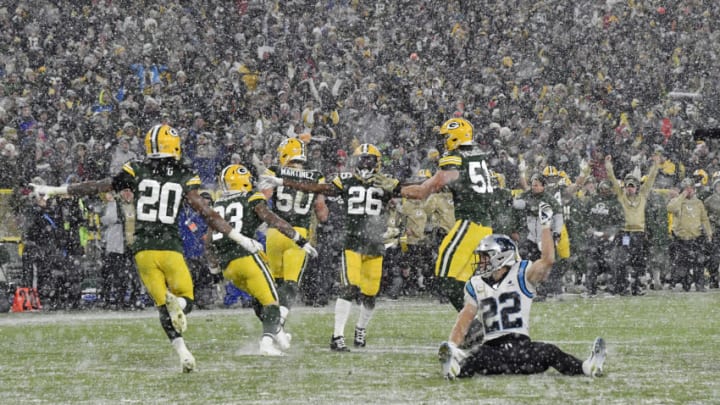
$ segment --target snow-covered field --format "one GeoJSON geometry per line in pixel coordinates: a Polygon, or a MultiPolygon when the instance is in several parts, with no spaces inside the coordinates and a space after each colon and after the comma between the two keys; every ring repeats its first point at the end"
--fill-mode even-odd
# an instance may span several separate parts
{"type": "MultiPolygon", "coordinates": [[[[182,375],[175,353],[161,331],[154,308],[139,312],[104,312],[98,311],[0,314],[0,397],[3,403],[94,404],[230,404],[251,403],[274,404],[399,404],[481,403],[494,404],[627,404],[720,403],[720,292],[703,293],[654,292],[644,297],[602,297],[588,300],[573,295],[535,305],[531,333],[534,339],[556,343],[563,349],[584,358],[594,337],[603,336],[609,346],[604,378],[566,377],[552,370],[542,375],[483,377],[451,382],[442,380],[436,354],[439,343],[446,338],[456,315],[450,306],[421,298],[381,301],[369,328],[368,347],[343,354],[331,353],[328,348],[333,319],[332,305],[324,308],[298,307],[292,311],[287,330],[293,333],[293,346],[285,358],[269,358],[255,355],[262,327],[250,309],[223,309],[193,312],[189,317],[189,331],[184,335],[199,364],[197,372],[182,375]]],[[[356,307],[345,335],[351,337],[356,307]]]]}

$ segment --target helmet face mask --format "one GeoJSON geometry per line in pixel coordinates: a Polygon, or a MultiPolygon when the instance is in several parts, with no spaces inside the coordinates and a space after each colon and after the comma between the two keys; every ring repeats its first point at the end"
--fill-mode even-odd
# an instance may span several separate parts
{"type": "Polygon", "coordinates": [[[382,156],[379,150],[373,144],[362,144],[357,148],[353,154],[355,161],[355,171],[362,179],[367,179],[380,170],[380,160],[382,156]]]}
{"type": "Polygon", "coordinates": [[[470,122],[462,118],[452,118],[443,123],[440,129],[440,134],[445,140],[445,145],[446,150],[451,151],[456,149],[463,145],[469,145],[473,143],[473,127],[470,122]]]}
{"type": "Polygon", "coordinates": [[[517,247],[513,241],[508,236],[499,234],[492,234],[482,239],[475,250],[475,274],[484,277],[490,276],[499,270],[507,266],[511,266],[520,260],[517,247]]]}
{"type": "Polygon", "coordinates": [[[281,166],[286,166],[291,163],[296,162],[303,163],[307,161],[305,143],[296,138],[288,138],[280,144],[277,150],[278,152],[278,159],[281,166]]]}
{"type": "Polygon", "coordinates": [[[700,187],[708,185],[709,177],[706,171],[702,169],[698,169],[693,172],[693,177],[695,180],[695,185],[696,187],[700,187]]]}
{"type": "Polygon", "coordinates": [[[147,158],[154,158],[152,159],[172,157],[179,161],[182,157],[181,146],[181,139],[177,131],[168,125],[155,125],[147,132],[144,140],[147,158]]]}
{"type": "Polygon", "coordinates": [[[223,191],[227,193],[231,193],[235,192],[246,193],[252,191],[252,180],[253,180],[251,172],[243,165],[234,164],[226,167],[222,172],[220,178],[220,185],[223,191]]]}

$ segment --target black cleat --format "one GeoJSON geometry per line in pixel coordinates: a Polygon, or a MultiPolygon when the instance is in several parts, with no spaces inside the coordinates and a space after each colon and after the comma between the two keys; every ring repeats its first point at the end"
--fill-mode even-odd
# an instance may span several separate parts
{"type": "Polygon", "coordinates": [[[349,352],[350,350],[346,345],[345,343],[344,336],[333,336],[331,342],[330,347],[331,351],[340,352],[349,352]]]}

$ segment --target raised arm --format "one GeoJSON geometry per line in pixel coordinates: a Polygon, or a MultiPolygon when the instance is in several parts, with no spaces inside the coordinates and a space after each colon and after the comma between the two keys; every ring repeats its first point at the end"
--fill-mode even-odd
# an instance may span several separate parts
{"type": "Polygon", "coordinates": [[[541,203],[539,209],[539,219],[541,226],[541,240],[540,244],[541,254],[541,258],[533,262],[527,272],[527,279],[532,283],[536,285],[546,280],[550,272],[555,261],[555,246],[552,234],[551,227],[553,215],[552,208],[547,203],[541,203]]]}

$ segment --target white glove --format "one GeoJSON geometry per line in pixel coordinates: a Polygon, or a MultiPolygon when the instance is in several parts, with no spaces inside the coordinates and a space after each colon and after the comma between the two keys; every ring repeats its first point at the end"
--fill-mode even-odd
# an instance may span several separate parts
{"type": "Polygon", "coordinates": [[[447,379],[455,379],[460,372],[461,368],[461,362],[468,356],[465,352],[457,347],[453,342],[443,342],[440,347],[439,354],[441,358],[443,376],[447,379]],[[449,350],[449,356],[445,353],[442,352],[449,350]],[[448,356],[443,360],[443,356],[448,356]]]}
{"type": "Polygon", "coordinates": [[[49,197],[56,195],[61,195],[68,194],[68,186],[53,186],[39,185],[32,183],[28,183],[33,189],[33,195],[39,196],[43,195],[49,197]]]}
{"type": "Polygon", "coordinates": [[[292,239],[299,246],[309,254],[313,258],[318,256],[317,250],[304,238],[296,231],[292,239]]]}
{"type": "Polygon", "coordinates": [[[579,166],[580,170],[580,174],[587,177],[590,173],[590,166],[588,162],[584,159],[583,158],[580,162],[579,166]]]}
{"type": "Polygon", "coordinates": [[[518,164],[518,170],[520,174],[524,176],[527,170],[527,164],[525,160],[523,158],[518,164]]]}
{"type": "Polygon", "coordinates": [[[540,224],[544,227],[546,226],[550,226],[553,216],[553,211],[551,206],[547,203],[541,202],[539,205],[539,209],[538,216],[540,224]]]}
{"type": "Polygon", "coordinates": [[[222,269],[218,266],[210,266],[209,269],[210,273],[214,275],[216,274],[220,274],[222,271],[222,269]]]}
{"type": "Polygon", "coordinates": [[[257,188],[261,190],[265,189],[278,187],[283,185],[283,179],[281,178],[269,175],[260,175],[257,188]]]}
{"type": "Polygon", "coordinates": [[[306,242],[305,244],[301,246],[302,249],[307,252],[307,254],[314,258],[318,256],[318,252],[317,251],[310,243],[311,242],[306,242]]]}
{"type": "Polygon", "coordinates": [[[257,241],[251,238],[245,236],[241,234],[237,231],[233,229],[227,236],[231,239],[238,243],[239,245],[252,254],[256,253],[263,250],[262,245],[257,241]]]}

